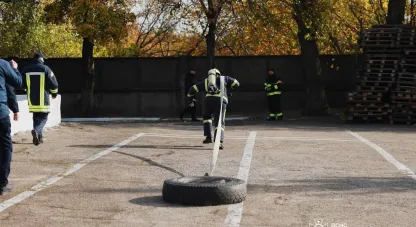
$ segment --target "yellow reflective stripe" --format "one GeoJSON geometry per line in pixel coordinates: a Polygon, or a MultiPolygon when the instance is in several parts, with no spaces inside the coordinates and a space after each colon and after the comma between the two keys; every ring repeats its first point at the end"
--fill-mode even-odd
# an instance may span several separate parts
{"type": "Polygon", "coordinates": [[[192,97],[194,95],[187,94],[188,97],[192,97]]]}
{"type": "Polygon", "coordinates": [[[208,91],[208,79],[205,79],[205,91],[208,91]]]}
{"type": "Polygon", "coordinates": [[[58,89],[53,89],[55,90],[50,90],[51,93],[57,93],[58,91],[58,89]]]}
{"type": "Polygon", "coordinates": [[[277,115],[273,113],[270,113],[271,118],[272,117],[275,117],[277,115]]]}
{"type": "Polygon", "coordinates": [[[28,74],[26,74],[26,78],[27,90],[28,103],[29,107],[32,106],[30,98],[30,88],[31,84],[30,75],[28,74]]]}
{"type": "Polygon", "coordinates": [[[193,89],[194,88],[196,92],[199,92],[199,90],[197,86],[195,85],[193,85],[193,89]]]}
{"type": "Polygon", "coordinates": [[[281,93],[280,91],[275,91],[277,92],[273,92],[267,93],[267,96],[278,95],[282,94],[281,93]]]}
{"type": "MultiPolygon", "coordinates": [[[[206,94],[206,97],[213,96],[213,97],[217,97],[221,98],[221,95],[219,94],[206,94]]],[[[222,98],[228,102],[228,99],[225,97],[222,98]]]]}
{"type": "Polygon", "coordinates": [[[237,84],[237,80],[234,80],[233,84],[230,86],[232,87],[237,84]]]}
{"type": "Polygon", "coordinates": [[[212,123],[212,120],[203,120],[203,123],[212,123]]]}
{"type": "Polygon", "coordinates": [[[45,74],[40,74],[40,90],[39,88],[40,92],[40,105],[41,107],[45,106],[45,74]]]}
{"type": "Polygon", "coordinates": [[[277,116],[283,116],[283,113],[278,113],[277,116]]]}
{"type": "Polygon", "coordinates": [[[29,110],[32,111],[48,111],[50,110],[50,106],[42,106],[44,107],[36,106],[29,106],[29,110]]]}

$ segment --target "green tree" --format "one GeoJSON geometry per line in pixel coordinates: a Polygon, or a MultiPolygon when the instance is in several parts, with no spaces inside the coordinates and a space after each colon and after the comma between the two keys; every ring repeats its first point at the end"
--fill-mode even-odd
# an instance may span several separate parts
{"type": "Polygon", "coordinates": [[[48,23],[59,23],[63,24],[67,23],[71,24],[79,36],[82,37],[82,55],[83,75],[85,79],[85,85],[82,92],[81,99],[81,106],[82,110],[85,115],[92,115],[94,107],[94,98],[95,76],[93,55],[95,45],[104,45],[110,43],[120,43],[128,34],[127,25],[134,22],[135,16],[130,10],[135,1],[129,0],[110,0],[106,1],[96,0],[56,0],[44,7],[46,14],[45,18],[48,23]]]}

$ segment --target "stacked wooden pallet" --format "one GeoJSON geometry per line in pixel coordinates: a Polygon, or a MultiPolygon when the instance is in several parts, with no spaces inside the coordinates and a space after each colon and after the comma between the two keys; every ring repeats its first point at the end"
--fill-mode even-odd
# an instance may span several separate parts
{"type": "MultiPolygon", "coordinates": [[[[413,39],[410,39],[404,51],[404,54],[400,64],[401,65],[400,70],[398,74],[397,81],[394,89],[391,94],[392,105],[393,109],[390,118],[390,123],[393,124],[399,123],[412,124],[416,124],[416,49],[412,48],[413,44],[413,39]]],[[[403,43],[404,46],[407,43],[403,43]]]]}
{"type": "Polygon", "coordinates": [[[357,71],[357,88],[356,92],[350,93],[348,102],[350,107],[348,113],[348,120],[355,121],[387,121],[392,110],[390,104],[390,92],[396,81],[396,76],[399,70],[399,65],[401,57],[401,50],[396,47],[400,39],[401,41],[402,33],[408,28],[387,26],[375,26],[365,31],[361,37],[361,46],[364,50],[365,61],[362,68],[357,71]]]}
{"type": "Polygon", "coordinates": [[[411,25],[377,25],[367,30],[362,34],[360,44],[364,51],[365,61],[361,69],[357,70],[357,91],[350,94],[349,101],[350,106],[348,119],[353,121],[360,120],[370,120],[381,121],[390,120],[390,123],[397,123],[416,124],[416,38],[414,30],[411,25]]]}

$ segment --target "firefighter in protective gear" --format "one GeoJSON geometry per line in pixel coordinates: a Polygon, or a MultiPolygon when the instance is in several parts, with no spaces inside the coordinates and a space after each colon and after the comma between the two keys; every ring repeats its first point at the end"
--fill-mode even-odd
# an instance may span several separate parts
{"type": "Polygon", "coordinates": [[[47,59],[42,53],[38,52],[34,56],[34,62],[25,68],[22,73],[23,81],[23,88],[26,89],[29,108],[29,112],[33,113],[33,125],[34,129],[32,130],[33,144],[37,146],[38,145],[43,142],[43,138],[42,134],[43,128],[47,121],[48,115],[50,111],[50,101],[49,96],[50,94],[54,100],[58,94],[58,83],[56,78],[53,72],[49,67],[44,64],[44,59],[47,59]]]}
{"type": "Polygon", "coordinates": [[[273,68],[268,69],[268,76],[266,79],[264,88],[267,94],[268,103],[269,115],[267,118],[268,121],[278,120],[282,120],[283,118],[283,114],[281,108],[281,86],[282,82],[280,77],[276,75],[273,68]]]}
{"type": "Polygon", "coordinates": [[[212,138],[215,137],[218,130],[221,130],[220,149],[224,149],[223,143],[224,139],[225,119],[226,109],[228,102],[227,92],[226,88],[228,87],[232,89],[241,85],[237,80],[233,78],[228,76],[224,76],[224,84],[223,103],[221,103],[221,93],[220,89],[221,84],[221,80],[220,78],[221,74],[219,70],[214,68],[208,71],[208,78],[197,84],[192,87],[188,93],[188,97],[189,103],[192,103],[195,94],[203,90],[205,93],[204,111],[203,115],[204,135],[206,137],[203,143],[206,144],[213,142],[212,138]],[[217,129],[218,123],[221,120],[221,129],[217,129]],[[222,104],[222,118],[223,119],[219,119],[220,115],[221,106],[222,104]],[[212,124],[214,123],[214,130],[214,135],[212,135],[212,124]],[[214,121],[212,123],[212,114],[214,117],[214,121]]]}

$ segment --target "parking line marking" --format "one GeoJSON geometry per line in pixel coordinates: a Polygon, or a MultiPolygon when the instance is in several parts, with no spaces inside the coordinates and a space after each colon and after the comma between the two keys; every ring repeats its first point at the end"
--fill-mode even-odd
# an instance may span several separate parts
{"type": "Polygon", "coordinates": [[[124,146],[144,135],[144,133],[139,133],[111,147],[92,156],[74,165],[67,171],[63,174],[59,174],[39,183],[31,188],[31,190],[25,191],[14,197],[1,203],[0,204],[0,212],[1,212],[14,205],[21,202],[26,199],[30,197],[36,193],[44,189],[60,180],[65,177],[77,171],[83,167],[91,162],[100,158],[110,153],[119,149],[119,148],[124,146]]]}
{"type": "Polygon", "coordinates": [[[410,177],[416,180],[416,174],[410,169],[400,162],[395,159],[392,155],[382,148],[356,133],[350,131],[346,131],[350,134],[362,142],[369,146],[375,150],[381,155],[388,161],[396,167],[401,173],[410,177]]]}
{"type": "MultiPolygon", "coordinates": [[[[255,131],[250,132],[250,133],[246,143],[246,145],[244,149],[244,153],[241,161],[239,170],[237,178],[244,180],[247,185],[252,155],[254,146],[256,138],[257,132],[255,131]]],[[[228,226],[236,227],[240,226],[242,215],[244,202],[240,202],[242,203],[229,205],[228,210],[228,214],[224,222],[223,227],[230,227],[228,226]]]]}

